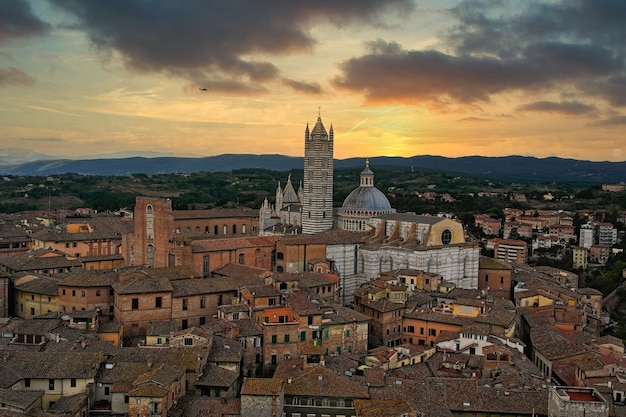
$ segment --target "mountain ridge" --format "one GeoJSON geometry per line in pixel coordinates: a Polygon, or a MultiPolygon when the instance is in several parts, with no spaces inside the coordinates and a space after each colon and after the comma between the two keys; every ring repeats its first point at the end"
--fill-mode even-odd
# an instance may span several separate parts
{"type": "MultiPolygon", "coordinates": [[[[541,158],[515,155],[502,157],[468,156],[453,158],[430,155],[418,155],[409,157],[389,157],[381,156],[368,158],[372,167],[405,168],[409,169],[494,177],[525,178],[529,180],[554,181],[573,181],[603,183],[626,182],[626,162],[597,162],[555,157],[541,158]]],[[[303,158],[276,154],[223,154],[218,156],[196,157],[175,157],[171,156],[85,159],[45,159],[16,163],[0,163],[0,174],[18,176],[45,176],[72,173],[86,175],[113,176],[119,175],[185,173],[219,171],[229,171],[248,168],[261,168],[283,171],[303,168],[303,158]]],[[[344,159],[335,159],[334,163],[335,169],[363,167],[367,158],[355,157],[344,159]]]]}

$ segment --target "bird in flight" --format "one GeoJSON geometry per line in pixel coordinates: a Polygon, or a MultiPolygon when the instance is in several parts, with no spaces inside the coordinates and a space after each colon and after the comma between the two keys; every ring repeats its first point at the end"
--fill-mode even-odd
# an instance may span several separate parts
{"type": "Polygon", "coordinates": [[[207,91],[207,88],[201,87],[198,89],[201,91],[207,91]]]}

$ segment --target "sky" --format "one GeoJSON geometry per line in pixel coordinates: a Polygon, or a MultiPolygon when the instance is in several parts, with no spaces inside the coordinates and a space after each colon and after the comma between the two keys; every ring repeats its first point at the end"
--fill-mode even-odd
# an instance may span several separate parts
{"type": "Polygon", "coordinates": [[[304,129],[320,115],[327,129],[332,125],[335,133],[335,158],[430,155],[451,157],[524,155],[543,158],[552,156],[595,161],[626,161],[626,1],[620,0],[507,1],[503,0],[267,0],[105,0],[0,0],[0,150],[26,149],[43,154],[74,157],[136,152],[146,155],[207,156],[231,153],[304,155],[304,129]]]}

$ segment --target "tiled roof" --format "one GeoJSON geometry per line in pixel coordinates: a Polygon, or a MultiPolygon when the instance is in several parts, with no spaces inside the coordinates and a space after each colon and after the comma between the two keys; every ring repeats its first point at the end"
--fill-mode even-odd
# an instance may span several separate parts
{"type": "Polygon", "coordinates": [[[212,239],[198,240],[191,242],[192,250],[194,253],[198,253],[216,251],[234,250],[247,248],[270,247],[274,247],[279,237],[277,236],[251,236],[249,237],[236,237],[212,239]]]}
{"type": "Polygon", "coordinates": [[[285,395],[314,397],[335,398],[346,398],[361,399],[370,398],[366,390],[353,384],[349,378],[341,375],[337,375],[332,371],[323,366],[317,366],[306,369],[299,375],[291,379],[290,383],[288,379],[284,385],[285,395]]]}
{"type": "Polygon", "coordinates": [[[12,407],[19,408],[23,410],[29,410],[34,403],[40,401],[45,391],[39,390],[22,390],[0,389],[0,403],[5,404],[12,407]]]}
{"type": "Polygon", "coordinates": [[[204,368],[201,375],[196,382],[196,385],[212,387],[230,388],[237,380],[239,376],[238,372],[223,368],[216,364],[212,363],[207,363],[204,368]]]}
{"type": "Polygon", "coordinates": [[[212,271],[212,274],[215,274],[223,276],[231,276],[235,277],[254,276],[261,278],[264,278],[272,275],[272,272],[266,269],[249,266],[236,263],[228,263],[212,271]]]}
{"type": "Polygon", "coordinates": [[[156,322],[152,321],[148,323],[146,335],[149,336],[156,336],[169,335],[173,332],[177,330],[178,327],[176,321],[156,322]]]}
{"type": "Polygon", "coordinates": [[[242,357],[242,345],[237,341],[230,340],[230,339],[218,336],[213,336],[213,343],[207,361],[217,363],[239,363],[242,357]]]}
{"type": "Polygon", "coordinates": [[[369,317],[353,309],[345,307],[338,303],[329,303],[321,306],[320,308],[323,313],[323,318],[330,321],[331,324],[342,324],[358,322],[365,322],[369,321],[369,317]]]}
{"type": "Polygon", "coordinates": [[[174,417],[214,417],[239,416],[241,408],[239,398],[214,398],[200,397],[184,396],[178,400],[178,404],[172,408],[168,414],[174,417]]]}
{"type": "Polygon", "coordinates": [[[136,362],[145,364],[149,362],[153,364],[165,363],[182,366],[186,368],[188,372],[195,372],[203,362],[197,358],[205,358],[209,355],[210,346],[186,347],[171,347],[164,349],[157,349],[133,347],[129,347],[117,348],[110,353],[109,362],[136,362]]]}
{"type": "Polygon", "coordinates": [[[81,260],[59,251],[50,249],[44,249],[32,250],[6,257],[0,257],[0,265],[6,265],[11,271],[33,271],[46,269],[73,268],[81,268],[81,260]]]}
{"type": "Polygon", "coordinates": [[[167,277],[159,275],[155,276],[151,274],[143,274],[143,276],[138,276],[122,281],[113,284],[112,286],[116,293],[121,295],[134,294],[159,293],[162,292],[172,292],[173,287],[167,277]]]}
{"type": "Polygon", "coordinates": [[[332,229],[330,230],[313,234],[304,234],[298,235],[282,236],[280,240],[282,244],[289,245],[314,244],[338,245],[363,243],[368,234],[364,232],[358,232],[339,229],[332,229]]]}
{"type": "Polygon", "coordinates": [[[261,325],[251,318],[247,318],[245,319],[241,319],[237,321],[232,322],[239,326],[239,336],[242,337],[262,335],[263,331],[261,325]]]}
{"type": "Polygon", "coordinates": [[[266,396],[277,396],[282,392],[283,382],[280,378],[245,378],[241,390],[241,395],[266,396]]]}
{"type": "Polygon", "coordinates": [[[141,385],[132,389],[128,392],[128,396],[133,397],[144,397],[161,398],[165,397],[168,393],[167,389],[162,387],[155,384],[149,383],[147,384],[141,385]]]}
{"type": "Polygon", "coordinates": [[[59,319],[53,319],[49,320],[43,319],[32,320],[32,319],[11,318],[9,322],[2,328],[3,332],[11,332],[15,334],[39,335],[46,336],[54,328],[59,325],[60,321],[59,319]]]}
{"type": "Polygon", "coordinates": [[[479,269],[502,270],[513,270],[512,266],[508,263],[484,256],[480,256],[479,261],[479,269]]]}
{"type": "Polygon", "coordinates": [[[355,400],[354,405],[355,411],[359,417],[388,417],[407,416],[413,414],[413,409],[407,400],[355,400]]]}
{"type": "Polygon", "coordinates": [[[258,210],[246,208],[214,208],[216,209],[196,210],[173,210],[174,220],[182,220],[211,219],[220,218],[234,218],[238,217],[249,218],[258,218],[259,214],[258,210]]]}
{"type": "Polygon", "coordinates": [[[313,315],[317,314],[321,314],[321,312],[318,305],[314,304],[305,294],[300,291],[289,291],[282,294],[286,302],[298,315],[303,316],[313,315]]]}
{"type": "Polygon", "coordinates": [[[118,281],[119,273],[114,270],[88,270],[78,269],[67,273],[58,275],[61,279],[59,285],[63,286],[86,287],[109,286],[118,281]]]}
{"type": "Polygon", "coordinates": [[[41,276],[34,279],[18,285],[14,287],[18,291],[51,296],[58,296],[58,286],[59,280],[52,277],[41,276]]]}
{"type": "Polygon", "coordinates": [[[76,352],[67,352],[61,355],[47,352],[35,352],[11,351],[5,361],[18,373],[24,378],[38,379],[45,378],[65,379],[68,378],[93,378],[96,374],[102,361],[102,357],[100,353],[87,352],[88,353],[76,352]]]}
{"type": "Polygon", "coordinates": [[[67,227],[60,229],[45,229],[32,234],[32,238],[44,242],[65,242],[72,241],[105,240],[121,239],[121,235],[130,233],[133,229],[133,222],[121,217],[111,217],[107,218],[104,217],[100,218],[95,218],[83,219],[71,222],[88,225],[84,232],[70,233],[67,231],[67,227]]]}

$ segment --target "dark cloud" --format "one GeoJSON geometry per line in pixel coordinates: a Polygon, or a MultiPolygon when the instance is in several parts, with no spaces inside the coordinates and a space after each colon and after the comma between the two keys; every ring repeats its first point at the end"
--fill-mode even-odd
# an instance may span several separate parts
{"type": "Polygon", "coordinates": [[[588,124],[591,126],[601,127],[622,126],[626,125],[626,115],[619,115],[621,116],[617,116],[610,118],[590,123],[588,124]]]}
{"type": "Polygon", "coordinates": [[[8,68],[0,68],[0,86],[7,85],[32,85],[35,83],[35,79],[23,71],[17,68],[10,67],[8,68]]]}
{"type": "Polygon", "coordinates": [[[79,27],[85,30],[93,44],[104,50],[119,52],[128,67],[138,71],[162,72],[183,77],[196,82],[222,84],[221,90],[233,86],[237,92],[245,83],[252,85],[279,78],[279,69],[269,62],[256,62],[247,58],[255,54],[280,55],[310,50],[316,43],[308,31],[313,25],[322,21],[340,25],[348,25],[353,23],[384,24],[381,20],[382,12],[390,10],[401,10],[411,7],[411,0],[396,0],[381,2],[377,0],[363,0],[350,2],[329,0],[304,1],[276,0],[267,2],[255,0],[234,0],[222,1],[188,0],[182,3],[169,0],[109,0],[105,2],[76,0],[50,0],[57,6],[78,17],[79,27]]]}
{"type": "Polygon", "coordinates": [[[21,38],[42,35],[46,33],[49,29],[49,25],[33,15],[31,7],[29,2],[25,0],[0,0],[0,42],[6,41],[15,38],[21,38]]]}
{"type": "MultiPolygon", "coordinates": [[[[448,11],[458,23],[442,35],[444,52],[437,50],[408,50],[393,42],[376,41],[367,43],[367,54],[344,61],[340,65],[341,74],[332,81],[336,86],[362,93],[370,101],[448,104],[452,101],[465,104],[489,101],[493,95],[513,90],[521,90],[539,95],[547,91],[570,91],[576,96],[586,94],[606,100],[615,105],[626,105],[625,69],[626,49],[623,41],[626,37],[626,2],[593,0],[544,2],[524,2],[500,0],[469,0],[448,11]]],[[[562,107],[560,111],[577,111],[562,107]]]]}
{"type": "Polygon", "coordinates": [[[523,111],[531,111],[538,112],[555,113],[567,115],[573,115],[594,114],[597,110],[595,106],[575,101],[562,102],[544,101],[536,101],[538,102],[529,103],[518,107],[518,110],[523,111]]]}
{"type": "Polygon", "coordinates": [[[319,83],[308,83],[303,81],[299,81],[285,78],[282,82],[287,85],[293,89],[297,91],[309,94],[318,95],[323,93],[322,89],[319,83]]]}

